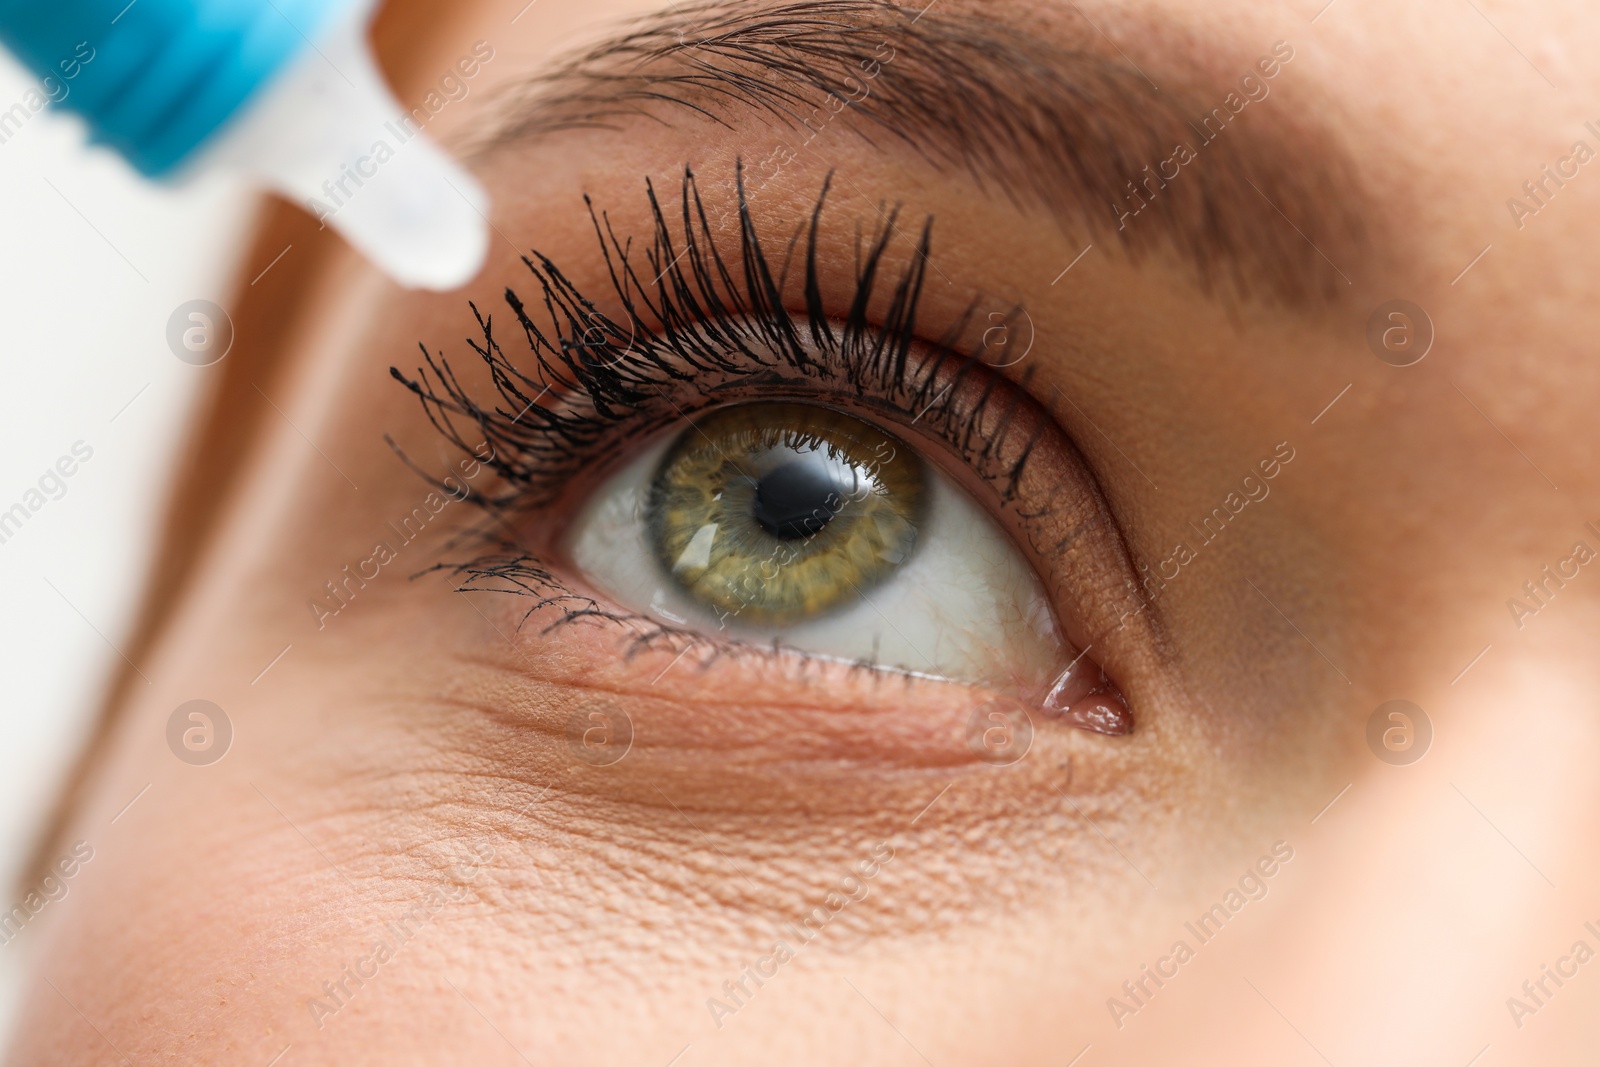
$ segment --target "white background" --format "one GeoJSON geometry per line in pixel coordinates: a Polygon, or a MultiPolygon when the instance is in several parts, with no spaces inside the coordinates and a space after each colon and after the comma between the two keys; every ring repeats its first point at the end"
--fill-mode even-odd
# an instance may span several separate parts
{"type": "MultiPolygon", "coordinates": [[[[251,200],[237,185],[214,180],[172,191],[148,185],[108,152],[85,148],[77,121],[46,111],[34,115],[0,147],[0,447],[0,512],[13,505],[79,439],[94,448],[60,500],[51,500],[0,548],[0,911],[9,910],[35,833],[85,736],[128,636],[176,459],[200,385],[222,367],[198,368],[177,360],[166,344],[166,322],[178,304],[200,297],[227,306],[234,257],[247,230],[251,200]]],[[[27,930],[0,950],[0,1039],[4,1036],[29,936],[27,930]]],[[[0,112],[21,100],[33,80],[0,53],[0,112]]]]}

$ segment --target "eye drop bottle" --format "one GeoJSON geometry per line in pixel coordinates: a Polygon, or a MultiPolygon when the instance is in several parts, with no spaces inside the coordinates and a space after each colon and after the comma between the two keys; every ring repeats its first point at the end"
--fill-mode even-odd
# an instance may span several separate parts
{"type": "Polygon", "coordinates": [[[302,205],[402,285],[414,288],[449,289],[463,284],[481,268],[487,246],[487,198],[477,181],[426,137],[387,87],[367,47],[366,30],[375,0],[0,0],[0,40],[51,92],[59,107],[82,116],[93,142],[108,146],[149,178],[180,182],[211,171],[236,171],[302,205]]]}

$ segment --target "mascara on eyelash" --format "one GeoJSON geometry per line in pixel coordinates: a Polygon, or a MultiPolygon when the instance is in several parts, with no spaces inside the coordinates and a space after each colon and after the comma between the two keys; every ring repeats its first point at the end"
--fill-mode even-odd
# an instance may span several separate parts
{"type": "Polygon", "coordinates": [[[674,232],[652,182],[644,182],[653,225],[642,270],[630,242],[615,235],[608,217],[584,197],[622,318],[609,317],[549,259],[537,252],[523,261],[537,284],[549,327],[536,323],[529,305],[509,286],[503,294],[534,360],[526,371],[507,355],[492,316],[470,304],[480,336],[467,342],[487,368],[505,407],[486,410],[459,382],[445,357],[421,346],[424,364],[412,379],[393,366],[390,374],[418,397],[433,424],[459,448],[467,444],[452,419],[467,420],[503,454],[496,470],[512,489],[495,505],[547,500],[594,461],[594,455],[643,418],[660,427],[707,404],[709,388],[760,380],[780,372],[892,406],[952,445],[1004,496],[1029,454],[1029,442],[1009,434],[1014,397],[989,386],[965,409],[954,402],[959,387],[987,373],[984,347],[958,348],[978,305],[975,299],[921,360],[912,358],[933,222],[926,218],[909,261],[896,278],[883,270],[894,237],[900,232],[900,208],[892,207],[858,250],[857,286],[842,322],[826,315],[816,257],[819,225],[832,181],[826,178],[810,215],[774,262],[756,233],[743,183],[743,162],[735,161],[740,196],[739,269],[729,265],[716,242],[693,170],[685,166],[681,188],[681,231],[674,232]],[[780,294],[798,244],[803,237],[805,314],[799,322],[785,310],[780,294]],[[698,386],[702,395],[686,407],[672,401],[668,392],[698,386]],[[868,308],[886,303],[875,319],[868,308]]]}

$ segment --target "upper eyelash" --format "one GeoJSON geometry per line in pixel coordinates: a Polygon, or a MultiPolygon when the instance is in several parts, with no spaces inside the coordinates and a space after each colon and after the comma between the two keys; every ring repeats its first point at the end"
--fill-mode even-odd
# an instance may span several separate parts
{"type": "MultiPolygon", "coordinates": [[[[931,242],[932,217],[925,219],[911,259],[896,278],[885,283],[884,261],[898,228],[899,206],[880,210],[883,222],[866,238],[858,231],[855,288],[845,317],[835,320],[824,309],[816,261],[820,220],[832,178],[825,179],[809,217],[788,240],[776,270],[751,217],[741,160],[735,163],[741,272],[732,272],[713,237],[694,172],[685,166],[681,192],[681,232],[676,237],[652,183],[645,182],[653,228],[644,256],[652,282],[642,281],[631,240],[618,239],[607,215],[585,198],[622,318],[613,320],[573,285],[552,260],[536,251],[523,260],[539,287],[550,326],[541,328],[512,287],[503,294],[531,351],[531,374],[506,355],[492,318],[470,304],[481,336],[467,342],[488,368],[499,400],[492,409],[475,401],[444,357],[421,346],[424,362],[412,379],[393,366],[390,374],[420,398],[428,418],[445,437],[468,454],[475,451],[456,420],[468,420],[494,451],[490,464],[505,485],[496,497],[473,492],[472,500],[496,514],[513,507],[546,505],[576,474],[613,456],[628,439],[685,415],[668,393],[673,386],[693,385],[705,375],[748,381],[780,366],[916,418],[925,430],[948,441],[1006,501],[1030,452],[1030,443],[1006,441],[1009,407],[982,361],[983,347],[956,348],[978,305],[976,298],[925,355],[911,359],[931,242]],[[786,311],[783,296],[800,239],[804,238],[804,320],[786,311]],[[958,412],[949,401],[965,380],[978,372],[987,376],[977,401],[958,412]],[[874,316],[872,306],[886,294],[887,304],[874,316]]],[[[1023,312],[1015,306],[1003,316],[1008,325],[1023,312]]]]}
{"type": "MultiPolygon", "coordinates": [[[[1012,440],[1012,410],[1025,398],[984,367],[982,346],[958,349],[980,300],[974,299],[936,344],[923,343],[916,360],[909,354],[918,337],[917,315],[931,243],[932,217],[924,220],[913,256],[897,277],[886,283],[882,264],[897,232],[900,207],[878,208],[883,221],[869,236],[857,232],[856,279],[848,313],[837,321],[824,308],[817,272],[818,226],[831,182],[826,178],[807,221],[790,238],[775,272],[752,219],[741,160],[734,162],[743,279],[731,272],[712,235],[694,172],[686,165],[682,181],[680,249],[652,183],[645,181],[653,231],[644,255],[655,292],[641,281],[631,241],[618,239],[607,216],[584,197],[623,319],[608,318],[541,252],[522,258],[539,287],[551,327],[540,328],[512,287],[504,293],[533,358],[531,374],[507,357],[489,316],[470,304],[480,335],[467,343],[488,368],[498,401],[492,409],[475,400],[444,358],[421,346],[425,365],[410,379],[393,366],[390,374],[419,398],[430,421],[456,447],[481,459],[485,444],[504,487],[496,496],[471,488],[466,499],[489,513],[490,525],[458,536],[485,545],[477,559],[435,564],[461,578],[460,592],[492,589],[531,598],[523,623],[546,607],[559,611],[545,631],[583,620],[610,621],[632,632],[627,657],[666,641],[675,648],[699,647],[705,667],[733,646],[774,655],[802,672],[813,657],[781,645],[717,639],[631,611],[617,611],[568,586],[546,559],[529,553],[503,519],[509,511],[548,505],[576,475],[611,458],[631,439],[685,416],[667,390],[709,375],[751,382],[780,365],[822,384],[841,385],[872,405],[897,410],[949,444],[1008,504],[1032,450],[1032,439],[1012,440]],[[792,316],[781,300],[800,239],[805,239],[804,320],[792,316]],[[976,397],[959,406],[953,400],[974,377],[980,382],[976,397]],[[471,444],[457,420],[472,423],[482,442],[471,444]],[[888,305],[872,317],[874,296],[888,292],[888,305]],[[822,356],[817,359],[802,341],[802,330],[822,356]]],[[[877,677],[883,669],[869,656],[853,667],[877,677]]],[[[435,486],[441,484],[390,442],[404,461],[435,486]]],[[[1000,317],[1007,327],[1025,312],[1015,306],[1000,317]]],[[[706,389],[700,406],[717,403],[706,389]]]]}

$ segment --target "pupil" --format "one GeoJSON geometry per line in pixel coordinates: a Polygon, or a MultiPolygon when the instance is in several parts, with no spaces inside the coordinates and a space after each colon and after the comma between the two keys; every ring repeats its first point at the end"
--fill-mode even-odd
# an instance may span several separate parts
{"type": "Polygon", "coordinates": [[[835,472],[828,463],[819,459],[792,461],[763,476],[756,484],[753,516],[764,531],[780,539],[791,540],[816,535],[843,508],[844,500],[835,472]]]}

